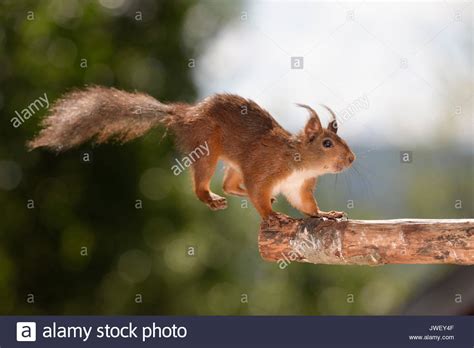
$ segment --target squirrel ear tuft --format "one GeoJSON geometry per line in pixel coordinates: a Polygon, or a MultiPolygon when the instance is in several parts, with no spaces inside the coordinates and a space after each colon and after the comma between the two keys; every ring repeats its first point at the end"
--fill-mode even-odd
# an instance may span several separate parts
{"type": "Polygon", "coordinates": [[[328,130],[332,131],[333,133],[337,133],[338,127],[337,119],[336,121],[335,119],[331,121],[330,122],[328,125],[328,130]]]}
{"type": "Polygon", "coordinates": [[[327,110],[328,110],[331,115],[331,119],[332,118],[328,125],[327,129],[333,132],[333,133],[337,133],[338,127],[337,118],[336,120],[336,115],[332,109],[331,109],[327,106],[323,104],[319,104],[322,106],[327,110]]]}
{"type": "Polygon", "coordinates": [[[320,132],[322,130],[322,126],[319,117],[315,111],[310,107],[308,105],[302,104],[295,104],[308,110],[310,114],[310,117],[306,124],[304,131],[305,135],[309,137],[309,138],[320,132]]]}

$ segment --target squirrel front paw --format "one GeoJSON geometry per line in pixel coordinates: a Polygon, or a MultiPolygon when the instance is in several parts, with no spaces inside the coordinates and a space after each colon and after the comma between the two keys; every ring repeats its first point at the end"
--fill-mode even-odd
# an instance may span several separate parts
{"type": "Polygon", "coordinates": [[[335,219],[340,218],[347,217],[347,214],[344,212],[336,211],[322,212],[324,211],[319,211],[315,214],[311,216],[318,217],[323,217],[331,219],[335,219]]]}

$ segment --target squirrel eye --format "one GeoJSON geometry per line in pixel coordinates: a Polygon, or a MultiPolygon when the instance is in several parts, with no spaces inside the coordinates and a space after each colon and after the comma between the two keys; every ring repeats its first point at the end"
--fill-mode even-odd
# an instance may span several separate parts
{"type": "Polygon", "coordinates": [[[323,144],[323,147],[328,148],[332,147],[333,145],[332,141],[329,139],[325,139],[322,144],[323,144]]]}

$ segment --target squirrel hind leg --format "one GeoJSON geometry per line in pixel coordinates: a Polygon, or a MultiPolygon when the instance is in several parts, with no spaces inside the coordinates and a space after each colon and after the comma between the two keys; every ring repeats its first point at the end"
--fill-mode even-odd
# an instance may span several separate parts
{"type": "Polygon", "coordinates": [[[248,195],[247,190],[243,188],[243,179],[242,174],[233,168],[228,166],[226,170],[224,175],[223,188],[224,192],[228,194],[233,195],[244,197],[248,195]]]}
{"type": "Polygon", "coordinates": [[[210,151],[209,156],[203,157],[198,160],[192,165],[194,189],[196,196],[212,210],[218,210],[227,208],[227,200],[224,198],[210,191],[210,182],[216,168],[219,155],[214,151],[210,151]]]}
{"type": "Polygon", "coordinates": [[[268,218],[275,213],[272,208],[272,199],[273,201],[272,192],[272,184],[253,184],[247,181],[246,185],[249,197],[255,207],[262,218],[264,220],[268,218]]]}

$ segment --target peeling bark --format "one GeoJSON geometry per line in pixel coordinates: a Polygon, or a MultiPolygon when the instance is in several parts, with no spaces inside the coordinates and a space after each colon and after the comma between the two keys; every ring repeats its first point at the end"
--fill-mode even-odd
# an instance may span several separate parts
{"type": "Polygon", "coordinates": [[[474,219],[409,219],[387,220],[346,220],[342,219],[332,220],[320,218],[295,219],[281,214],[277,214],[262,222],[259,235],[259,248],[261,255],[265,260],[289,263],[294,261],[321,264],[379,265],[386,264],[449,264],[474,265],[474,219]]]}

